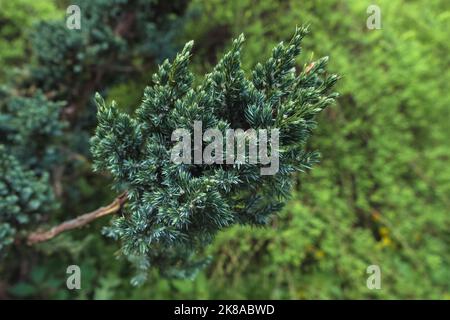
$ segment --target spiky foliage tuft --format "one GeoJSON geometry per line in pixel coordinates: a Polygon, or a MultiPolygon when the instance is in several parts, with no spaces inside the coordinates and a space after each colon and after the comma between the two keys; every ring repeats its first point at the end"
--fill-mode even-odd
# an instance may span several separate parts
{"type": "Polygon", "coordinates": [[[247,78],[241,67],[240,54],[244,39],[243,35],[234,40],[231,49],[197,87],[193,86],[193,76],[187,68],[193,42],[189,42],[172,62],[164,61],[153,78],[153,85],[146,88],[142,103],[132,116],[120,112],[115,104],[107,105],[98,94],[97,99],[99,124],[91,144],[97,170],[108,170],[113,175],[118,189],[128,190],[129,204],[123,216],[115,219],[112,226],[106,229],[107,234],[122,241],[122,252],[137,262],[141,271],[138,280],[145,279],[145,270],[151,266],[158,267],[164,274],[182,272],[192,265],[192,257],[195,252],[210,242],[218,231],[235,224],[265,225],[273,214],[281,209],[290,191],[292,173],[309,169],[318,159],[318,153],[305,151],[305,144],[315,124],[314,117],[333,101],[336,95],[330,91],[338,77],[334,75],[329,75],[325,72],[326,58],[316,61],[301,72],[297,73],[295,60],[300,52],[300,44],[307,32],[307,28],[298,28],[290,42],[275,47],[270,58],[264,63],[256,66],[251,79],[247,78]],[[171,134],[177,128],[192,129],[194,121],[201,121],[204,128],[217,128],[223,132],[228,128],[280,129],[280,168],[278,173],[272,176],[261,176],[260,171],[261,166],[248,164],[222,165],[174,164],[170,157],[172,147],[171,134]]]}
{"type": "Polygon", "coordinates": [[[57,206],[57,202],[54,196],[49,177],[49,169],[60,161],[61,155],[56,147],[57,142],[61,137],[65,123],[59,119],[59,114],[62,104],[50,102],[40,91],[31,97],[21,97],[12,95],[6,91],[0,90],[0,216],[0,251],[12,242],[17,229],[25,230],[28,224],[39,221],[40,217],[53,211],[57,206]]]}
{"type": "Polygon", "coordinates": [[[56,145],[61,140],[66,123],[59,119],[60,112],[65,103],[49,101],[42,92],[38,92],[34,95],[30,97],[24,97],[12,95],[7,91],[0,91],[0,143],[5,145],[8,149],[9,153],[14,155],[20,161],[23,166],[39,171],[44,171],[49,169],[61,160],[61,156],[56,145]]]}
{"type": "Polygon", "coordinates": [[[8,150],[5,146],[0,144],[0,249],[0,256],[4,253],[6,246],[12,244],[16,233],[29,223],[38,221],[42,215],[55,209],[56,204],[50,184],[48,174],[36,174],[35,171],[24,168],[16,158],[9,154],[8,150]]]}

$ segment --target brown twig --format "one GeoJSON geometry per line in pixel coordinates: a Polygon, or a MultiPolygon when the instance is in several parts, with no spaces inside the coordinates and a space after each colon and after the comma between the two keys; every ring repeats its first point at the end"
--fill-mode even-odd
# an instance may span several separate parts
{"type": "Polygon", "coordinates": [[[123,206],[127,200],[127,193],[125,192],[120,195],[110,204],[108,206],[102,207],[92,212],[84,214],[76,218],[62,223],[54,227],[47,231],[41,232],[37,231],[30,234],[27,238],[27,243],[31,245],[49,240],[53,238],[59,234],[66,231],[81,227],[100,217],[118,212],[123,206]]]}

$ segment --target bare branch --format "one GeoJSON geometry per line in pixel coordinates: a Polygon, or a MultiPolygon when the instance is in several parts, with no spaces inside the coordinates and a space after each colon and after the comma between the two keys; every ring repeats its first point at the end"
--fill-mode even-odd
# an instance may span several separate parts
{"type": "Polygon", "coordinates": [[[100,217],[118,212],[123,206],[127,200],[127,193],[125,192],[119,196],[110,204],[108,206],[102,207],[92,212],[84,214],[76,218],[62,223],[54,227],[47,231],[41,232],[37,231],[30,234],[27,238],[27,243],[31,245],[49,240],[53,238],[59,234],[66,231],[81,227],[100,217]]]}

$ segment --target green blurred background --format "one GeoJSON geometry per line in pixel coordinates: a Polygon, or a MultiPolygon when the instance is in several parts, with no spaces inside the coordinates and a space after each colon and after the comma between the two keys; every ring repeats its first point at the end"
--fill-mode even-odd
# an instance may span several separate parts
{"type": "MultiPolygon", "coordinates": [[[[289,38],[296,25],[310,23],[312,32],[304,41],[300,66],[325,55],[330,56],[329,70],[342,76],[337,89],[341,94],[337,104],[322,114],[309,148],[321,151],[323,161],[310,172],[294,178],[297,182],[292,198],[280,215],[266,228],[235,227],[221,233],[205,253],[212,255],[212,263],[194,279],[178,280],[161,279],[155,272],[143,287],[134,288],[129,283],[132,272],[127,261],[114,257],[119,245],[101,236],[100,230],[109,218],[80,231],[75,231],[39,247],[39,256],[27,252],[20,258],[32,264],[31,271],[13,282],[0,278],[0,291],[12,298],[143,299],[248,299],[405,299],[450,299],[450,169],[449,165],[450,49],[450,1],[401,0],[320,0],[316,1],[282,0],[192,0],[189,6],[189,16],[179,36],[180,45],[190,39],[196,40],[191,69],[199,76],[209,71],[229,45],[231,39],[241,33],[247,35],[243,53],[243,66],[247,70],[267,57],[275,43],[289,38]],[[82,270],[82,290],[70,291],[65,287],[65,267],[70,264],[79,264],[82,270]],[[373,3],[381,7],[381,30],[370,30],[366,27],[367,7],[373,3]],[[380,265],[382,276],[382,290],[368,290],[366,267],[380,265]]],[[[37,20],[59,18],[64,15],[66,2],[62,1],[0,0],[0,78],[29,59],[27,34],[37,20]]],[[[108,97],[131,111],[138,104],[144,87],[148,84],[152,70],[145,70],[144,76],[117,84],[109,90],[108,97]]],[[[78,213],[94,209],[114,197],[107,183],[100,192],[86,180],[77,181],[76,186],[88,201],[72,208],[78,213]]],[[[73,216],[67,212],[60,217],[73,216]]]]}

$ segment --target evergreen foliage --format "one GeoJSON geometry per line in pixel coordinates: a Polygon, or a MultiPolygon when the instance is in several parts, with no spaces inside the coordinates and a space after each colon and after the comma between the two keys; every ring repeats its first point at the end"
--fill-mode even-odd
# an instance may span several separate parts
{"type": "Polygon", "coordinates": [[[38,21],[50,19],[56,16],[58,12],[53,1],[45,0],[36,0],[32,1],[24,0],[17,0],[13,1],[5,0],[0,0],[0,39],[5,40],[0,42],[0,79],[5,80],[6,76],[12,73],[11,67],[16,66],[28,61],[30,49],[28,38],[31,29],[38,21]]]}
{"type": "Polygon", "coordinates": [[[78,108],[85,108],[94,91],[106,88],[110,85],[121,81],[132,73],[136,74],[140,68],[153,61],[160,61],[163,57],[172,56],[175,50],[174,43],[176,32],[182,22],[180,17],[183,13],[188,1],[184,0],[171,1],[168,5],[164,1],[128,0],[81,0],[76,3],[81,9],[81,25],[79,30],[66,28],[66,19],[40,22],[32,36],[33,51],[36,57],[36,63],[32,69],[32,81],[39,88],[47,92],[55,91],[57,98],[62,98],[70,104],[76,103],[78,108]]]}
{"type": "MultiPolygon", "coordinates": [[[[382,299],[448,299],[450,290],[449,219],[450,168],[448,164],[449,152],[448,110],[450,95],[446,94],[450,73],[445,71],[449,63],[448,30],[450,26],[450,11],[447,1],[397,1],[381,0],[376,3],[381,8],[382,30],[366,29],[366,9],[373,2],[332,0],[300,3],[294,0],[276,2],[269,0],[259,1],[257,6],[252,0],[206,1],[197,0],[192,4],[203,14],[188,27],[189,38],[202,43],[202,48],[192,59],[197,71],[205,70],[226,48],[229,38],[244,32],[249,40],[242,58],[243,66],[252,68],[273,44],[286,37],[290,26],[297,21],[308,21],[315,27],[303,48],[315,55],[331,54],[329,70],[338,70],[343,79],[339,81],[337,107],[325,110],[320,117],[320,125],[310,141],[310,147],[321,151],[324,160],[311,173],[298,178],[292,197],[271,228],[255,230],[244,227],[235,227],[220,234],[209,251],[216,259],[194,282],[180,281],[170,287],[165,280],[158,283],[158,292],[150,297],[233,299],[237,298],[258,299],[382,299]],[[382,269],[382,290],[371,290],[366,287],[366,267],[377,263],[382,269]]],[[[308,64],[310,56],[300,62],[308,64]]]]}
{"type": "Polygon", "coordinates": [[[5,90],[0,93],[0,143],[5,145],[8,149],[8,154],[12,154],[19,160],[22,165],[37,171],[43,171],[48,170],[57,163],[61,161],[61,155],[58,151],[57,146],[62,138],[63,133],[66,123],[59,119],[60,111],[65,103],[49,101],[42,92],[38,91],[33,96],[29,97],[16,96],[5,90]]]}
{"type": "MultiPolygon", "coordinates": [[[[0,221],[1,225],[0,250],[12,242],[17,226],[39,221],[42,216],[51,212],[57,207],[57,202],[54,196],[49,177],[49,171],[57,163],[61,162],[61,155],[56,146],[57,142],[61,137],[65,123],[59,120],[59,112],[62,104],[49,101],[40,91],[31,97],[14,96],[3,90],[0,94],[0,153],[1,157],[0,184],[1,199],[0,204],[0,221]]],[[[21,229],[25,230],[22,225],[21,229]]]]}
{"type": "MultiPolygon", "coordinates": [[[[297,73],[295,69],[295,60],[300,51],[301,41],[307,32],[307,28],[298,28],[289,43],[276,45],[268,62],[256,66],[251,79],[247,79],[240,63],[240,52],[244,39],[243,35],[234,40],[231,50],[223,57],[211,73],[207,74],[199,86],[193,86],[193,76],[187,68],[193,42],[189,42],[172,62],[164,61],[153,78],[153,85],[145,89],[142,103],[132,116],[119,111],[116,104],[106,105],[101,97],[97,96],[99,126],[92,140],[95,170],[108,170],[114,177],[117,189],[127,189],[129,202],[125,215],[115,220],[112,226],[105,230],[108,235],[122,240],[122,252],[136,260],[143,271],[149,266],[158,266],[163,273],[176,274],[180,272],[185,275],[192,253],[210,243],[218,231],[235,224],[266,225],[269,220],[283,205],[290,191],[292,173],[309,169],[319,156],[316,152],[305,152],[305,144],[315,124],[314,117],[335,100],[336,93],[330,92],[338,77],[334,75],[329,75],[325,72],[326,58],[318,60],[307,69],[297,73]],[[278,128],[280,132],[280,172],[273,176],[261,176],[260,165],[238,164],[231,166],[217,165],[175,164],[169,159],[172,146],[171,133],[176,129],[182,128],[191,129],[195,121],[201,121],[204,128],[217,128],[223,132],[228,128],[278,128]]],[[[143,279],[145,273],[140,273],[135,281],[143,279]]]]}
{"type": "Polygon", "coordinates": [[[9,228],[4,231],[5,244],[10,243],[12,232],[17,224],[14,216],[19,212],[23,215],[39,212],[35,219],[19,218],[22,223],[43,220],[54,214],[59,202],[70,208],[73,200],[81,203],[82,190],[68,190],[80,180],[84,181],[85,167],[82,172],[74,166],[72,154],[86,159],[89,134],[95,120],[95,112],[91,101],[95,90],[105,91],[114,83],[119,83],[132,75],[136,76],[144,66],[148,66],[165,56],[171,56],[175,50],[175,30],[180,26],[187,1],[181,0],[167,4],[162,1],[82,0],[77,3],[81,10],[81,30],[69,30],[62,15],[57,20],[44,20],[55,16],[56,10],[53,2],[46,5],[38,1],[29,7],[21,1],[2,5],[1,20],[0,32],[7,38],[17,36],[17,50],[23,54],[30,49],[32,58],[29,62],[22,56],[15,58],[11,55],[0,56],[0,62],[23,63],[20,77],[7,78],[0,91],[0,145],[9,157],[4,159],[5,163],[2,169],[11,168],[11,176],[2,176],[9,187],[2,188],[2,198],[9,199],[1,209],[1,221],[9,228]],[[40,206],[33,202],[33,212],[23,200],[38,194],[40,206]],[[59,196],[65,192],[73,193],[69,199],[56,199],[53,188],[59,196]],[[28,177],[30,181],[25,190],[18,189],[24,186],[23,177],[28,177]],[[35,11],[40,13],[41,21],[33,17],[35,11]],[[81,116],[77,117],[80,110],[86,110],[81,116]],[[30,48],[25,49],[25,43],[31,43],[30,48]],[[52,201],[55,205],[49,206],[52,201]]]}
{"type": "Polygon", "coordinates": [[[26,230],[23,226],[33,222],[37,222],[42,215],[55,209],[56,205],[51,186],[47,174],[37,175],[35,171],[24,168],[16,158],[10,154],[8,149],[4,145],[0,144],[0,247],[0,259],[5,252],[6,246],[12,244],[18,231],[22,231],[26,230]]]}
{"type": "MultiPolygon", "coordinates": [[[[288,37],[292,27],[300,22],[309,22],[315,29],[302,46],[307,55],[301,55],[296,67],[304,71],[315,56],[332,55],[328,69],[340,72],[338,107],[325,109],[316,120],[321,123],[307,143],[306,148],[321,151],[324,160],[312,172],[295,177],[290,199],[279,214],[272,215],[266,228],[237,224],[223,229],[201,255],[215,257],[193,280],[159,276],[157,268],[149,269],[147,256],[127,255],[141,271],[133,283],[142,282],[147,275],[151,279],[138,288],[128,283],[134,272],[127,260],[114,258],[118,245],[97,232],[108,218],[103,218],[82,229],[65,233],[48,242],[30,247],[21,241],[28,231],[56,224],[109,203],[114,195],[108,188],[108,173],[95,174],[91,171],[88,139],[95,127],[94,91],[99,91],[108,103],[114,98],[118,110],[130,113],[140,104],[142,91],[154,66],[152,57],[138,53],[132,48],[156,45],[167,33],[158,33],[151,41],[135,43],[131,33],[101,40],[121,50],[120,64],[104,63],[104,59],[112,56],[89,30],[74,30],[71,35],[47,25],[63,25],[64,11],[69,2],[64,0],[0,0],[0,80],[21,84],[8,93],[0,92],[0,164],[0,298],[63,299],[316,299],[446,299],[450,298],[449,207],[450,182],[448,112],[449,50],[450,9],[446,0],[376,1],[381,10],[381,30],[366,29],[367,8],[373,1],[347,0],[300,1],[246,0],[191,0],[187,23],[179,28],[180,11],[165,11],[175,1],[149,1],[155,10],[169,15],[146,12],[158,19],[174,21],[170,32],[196,42],[189,68],[196,75],[203,75],[211,69],[228,49],[231,39],[244,32],[248,40],[241,55],[242,70],[254,70],[280,40],[288,37]],[[69,118],[71,110],[79,110],[60,135],[48,135],[48,143],[34,141],[32,131],[15,125],[34,122],[19,105],[45,106],[44,98],[37,99],[39,89],[51,103],[65,100],[62,116],[69,118]],[[67,291],[65,267],[75,263],[82,269],[82,290],[67,291]],[[368,290],[366,267],[378,263],[382,273],[382,290],[368,290]],[[56,186],[59,163],[63,161],[63,191],[58,200],[61,209],[53,210],[49,187],[56,186]],[[39,64],[67,74],[54,79],[52,74],[34,64],[16,73],[17,68],[34,57],[39,64]],[[92,59],[108,69],[95,86],[91,78],[97,71],[92,59]],[[43,23],[31,42],[28,36],[35,22],[57,18],[59,22],[43,23]],[[66,48],[65,40],[73,37],[74,49],[90,59],[79,58],[66,48]],[[84,46],[78,47],[78,33],[90,51],[96,50],[98,56],[87,54],[84,46]],[[65,61],[66,57],[80,67],[78,74],[65,61]],[[38,56],[32,47],[43,49],[38,56]],[[21,122],[13,120],[20,113],[21,122]],[[60,158],[60,144],[65,150],[60,158]],[[51,79],[45,83],[45,72],[51,79]],[[13,141],[21,141],[16,149],[13,141]]],[[[151,263],[170,275],[189,276],[208,260],[196,259],[180,245],[165,251],[152,248],[151,263]],[[181,268],[163,268],[182,262],[181,268]]],[[[114,7],[140,1],[103,1],[105,11],[92,14],[109,20],[114,7]]],[[[172,57],[173,49],[161,45],[162,51],[154,57],[172,57]]],[[[116,26],[91,23],[90,27],[114,32],[116,26]]],[[[128,205],[118,217],[128,220],[135,211],[128,205]]],[[[84,2],[75,1],[82,4],[82,23],[87,20],[84,2]]],[[[115,222],[107,234],[120,234],[115,222]]],[[[51,108],[38,111],[47,114],[53,119],[51,108]]],[[[202,84],[202,77],[194,77],[194,85],[202,84]]],[[[243,118],[239,112],[230,124],[243,118]]],[[[92,8],[101,0],[92,0],[92,8]]]]}

